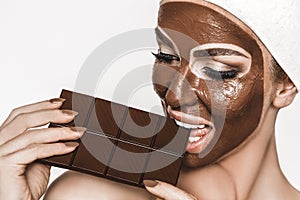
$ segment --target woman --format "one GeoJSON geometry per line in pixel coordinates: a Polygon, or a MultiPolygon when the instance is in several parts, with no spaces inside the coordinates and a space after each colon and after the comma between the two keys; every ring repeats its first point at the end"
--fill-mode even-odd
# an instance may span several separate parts
{"type": "MultiPolygon", "coordinates": [[[[278,164],[274,135],[274,125],[279,109],[289,105],[297,94],[296,79],[284,60],[279,57],[272,57],[275,52],[263,36],[258,37],[259,32],[252,30],[242,22],[243,18],[238,19],[217,5],[201,0],[166,0],[161,3],[158,24],[156,31],[159,48],[153,70],[153,80],[155,90],[161,99],[166,112],[181,126],[189,127],[191,132],[183,167],[177,187],[155,180],[144,181],[147,191],[101,179],[72,172],[65,173],[49,189],[45,197],[49,199],[89,198],[110,199],[146,199],[154,196],[163,199],[298,199],[300,195],[285,179],[278,164]],[[278,61],[287,74],[278,65],[274,59],[278,61]]],[[[48,167],[41,165],[27,165],[37,158],[66,153],[76,149],[77,143],[59,143],[43,145],[39,144],[61,140],[78,139],[84,130],[74,129],[31,130],[21,135],[26,129],[44,124],[50,121],[64,123],[72,120],[76,113],[69,111],[58,111],[63,99],[53,99],[14,110],[1,127],[0,141],[1,163],[5,164],[0,168],[1,186],[1,197],[8,199],[21,197],[37,199],[46,190],[48,167]],[[11,186],[3,184],[2,180],[11,180],[17,191],[13,194],[7,194],[5,188],[11,186]],[[16,147],[16,143],[21,145],[16,147]]]]}

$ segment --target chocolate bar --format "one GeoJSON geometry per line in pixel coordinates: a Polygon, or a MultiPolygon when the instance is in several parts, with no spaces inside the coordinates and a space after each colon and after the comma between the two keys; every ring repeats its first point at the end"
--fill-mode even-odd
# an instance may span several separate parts
{"type": "Polygon", "coordinates": [[[140,187],[144,187],[143,182],[144,179],[160,180],[171,184],[176,185],[182,163],[183,154],[184,154],[189,135],[189,130],[177,126],[173,119],[122,105],[105,100],[66,90],[63,90],[60,97],[66,99],[61,108],[73,110],[79,113],[72,122],[65,124],[59,124],[51,123],[49,127],[78,126],[82,126],[88,128],[79,141],[80,143],[76,150],[68,154],[56,156],[40,160],[42,163],[73,170],[140,187]]]}

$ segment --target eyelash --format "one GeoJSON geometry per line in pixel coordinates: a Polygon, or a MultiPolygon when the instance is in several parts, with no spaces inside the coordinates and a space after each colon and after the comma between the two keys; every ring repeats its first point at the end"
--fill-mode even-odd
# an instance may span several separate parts
{"type": "Polygon", "coordinates": [[[166,64],[171,64],[173,60],[174,61],[180,61],[180,58],[176,56],[168,54],[162,53],[163,52],[158,52],[157,54],[152,52],[152,53],[159,62],[168,63],[166,64]]]}
{"type": "MultiPolygon", "coordinates": [[[[215,80],[222,80],[231,79],[237,77],[238,73],[238,71],[237,70],[223,71],[219,71],[212,69],[208,67],[204,67],[203,70],[206,75],[215,80]]],[[[159,62],[170,64],[173,62],[171,61],[180,61],[180,58],[176,56],[173,55],[160,52],[156,53],[158,54],[152,52],[152,53],[159,62]]]]}
{"type": "Polygon", "coordinates": [[[222,80],[231,79],[237,77],[238,73],[238,71],[237,70],[225,71],[217,71],[208,67],[204,67],[203,70],[206,75],[215,80],[222,80]]]}

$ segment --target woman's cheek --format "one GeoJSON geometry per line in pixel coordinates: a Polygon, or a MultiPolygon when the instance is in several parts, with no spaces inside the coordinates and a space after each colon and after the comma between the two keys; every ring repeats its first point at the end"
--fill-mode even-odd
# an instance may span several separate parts
{"type": "Polygon", "coordinates": [[[216,85],[210,89],[211,103],[210,101],[211,108],[216,110],[222,114],[225,109],[227,114],[228,115],[238,115],[241,113],[240,112],[244,111],[247,106],[249,96],[246,94],[249,94],[251,90],[251,87],[245,87],[245,83],[244,85],[239,79],[235,80],[228,80],[230,81],[225,80],[222,84],[223,85],[216,85]]]}
{"type": "Polygon", "coordinates": [[[239,79],[237,80],[233,80],[225,83],[223,89],[224,89],[223,91],[225,98],[227,102],[227,109],[231,110],[235,112],[240,110],[245,104],[245,100],[247,97],[246,93],[247,94],[248,93],[247,88],[239,79]]]}

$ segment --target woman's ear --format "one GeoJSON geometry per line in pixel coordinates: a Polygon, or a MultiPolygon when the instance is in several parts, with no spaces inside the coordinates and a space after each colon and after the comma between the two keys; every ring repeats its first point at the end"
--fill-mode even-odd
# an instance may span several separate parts
{"type": "Polygon", "coordinates": [[[273,101],[273,106],[275,106],[277,108],[282,108],[287,106],[291,104],[293,101],[297,93],[297,89],[296,87],[288,77],[281,81],[283,82],[278,83],[275,95],[273,101]]]}

